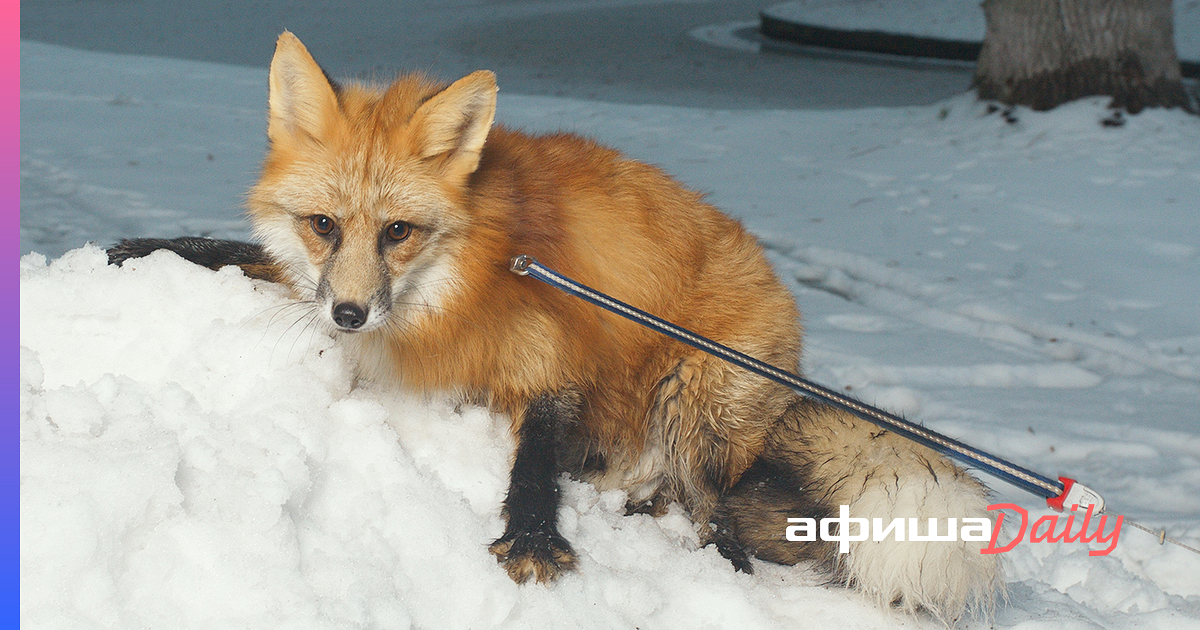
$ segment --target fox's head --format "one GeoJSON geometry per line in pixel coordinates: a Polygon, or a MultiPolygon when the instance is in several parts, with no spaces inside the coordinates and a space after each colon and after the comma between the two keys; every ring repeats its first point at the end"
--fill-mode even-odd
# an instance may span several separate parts
{"type": "Polygon", "coordinates": [[[359,86],[342,87],[331,82],[300,41],[287,31],[279,37],[269,76],[269,150],[259,182],[251,189],[248,204],[257,238],[287,272],[300,297],[315,304],[320,316],[341,331],[367,331],[386,325],[400,325],[438,307],[447,294],[455,290],[453,262],[471,225],[461,206],[464,185],[479,164],[482,149],[494,119],[497,89],[494,74],[481,70],[445,87],[418,76],[401,78],[385,90],[359,86]]]}

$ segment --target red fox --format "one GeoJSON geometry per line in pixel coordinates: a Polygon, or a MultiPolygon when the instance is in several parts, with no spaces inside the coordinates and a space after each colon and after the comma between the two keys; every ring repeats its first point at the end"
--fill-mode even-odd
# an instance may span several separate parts
{"type": "Polygon", "coordinates": [[[967,609],[988,607],[1001,583],[995,555],[982,555],[983,542],[860,541],[843,554],[829,541],[793,542],[784,539],[789,517],[827,518],[847,504],[853,518],[987,518],[987,489],[967,473],[935,453],[840,411],[801,399],[784,388],[509,271],[509,259],[524,253],[592,287],[780,368],[798,372],[802,333],[794,298],[780,282],[755,239],[734,221],[658,170],[580,136],[560,133],[536,137],[494,125],[497,88],[494,74],[480,70],[447,86],[418,75],[401,77],[386,88],[332,82],[294,35],[282,33],[269,71],[268,155],[247,202],[258,245],[196,238],[125,240],[109,251],[114,264],[162,247],[211,268],[237,263],[250,276],[284,283],[357,353],[359,367],[367,376],[414,391],[451,393],[510,417],[517,444],[503,513],[508,525],[489,549],[516,582],[548,582],[576,565],[576,552],[557,530],[558,476],[563,472],[628,494],[630,511],[660,513],[669,502],[679,502],[695,521],[702,544],[712,544],[741,571],[752,572],[751,558],[790,564],[809,559],[881,602],[954,620],[967,609]]]}

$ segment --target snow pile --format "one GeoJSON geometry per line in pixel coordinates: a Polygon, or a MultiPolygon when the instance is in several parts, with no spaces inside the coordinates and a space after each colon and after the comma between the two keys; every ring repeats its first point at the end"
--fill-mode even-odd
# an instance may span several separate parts
{"type": "MultiPolygon", "coordinates": [[[[277,286],[248,280],[233,268],[212,273],[163,252],[116,269],[82,240],[203,230],[238,237],[233,209],[262,152],[263,70],[80,52],[25,42],[22,46],[22,236],[26,246],[61,258],[30,254],[21,260],[22,616],[29,628],[448,628],[939,627],[931,620],[896,617],[800,568],[759,564],[755,576],[740,575],[712,549],[700,549],[685,515],[623,517],[624,496],[565,481],[561,528],[581,557],[580,569],[551,586],[513,585],[485,548],[504,528],[499,515],[512,446],[505,419],[438,399],[418,400],[354,379],[352,360],[277,286]]],[[[1012,123],[966,96],[931,107],[830,112],[724,111],[625,105],[501,94],[500,121],[534,130],[582,130],[678,176],[758,233],[806,316],[805,370],[816,380],[918,418],[932,427],[1050,475],[1068,474],[1101,491],[1115,511],[1200,543],[1200,337],[1194,309],[1200,301],[1200,120],[1175,112],[1149,111],[1106,129],[1104,99],[1085,100],[1042,115],[1018,110],[1012,123]]],[[[1024,544],[1006,554],[1009,593],[994,626],[1032,628],[1193,628],[1200,623],[1200,558],[1127,527],[1111,556],[1089,557],[1086,544],[1024,544]]],[[[1030,496],[991,480],[999,502],[1020,503],[1035,518],[1047,512],[1030,496]]]]}
{"type": "Polygon", "coordinates": [[[480,409],[417,401],[371,387],[352,389],[350,364],[328,336],[311,328],[277,286],[249,281],[233,268],[211,273],[164,252],[119,268],[107,266],[102,251],[89,246],[48,264],[36,253],[22,260],[22,605],[24,622],[35,628],[142,627],[208,628],[605,627],[638,625],[687,628],[710,623],[769,628],[786,621],[799,621],[812,604],[877,622],[887,618],[835,589],[820,588],[805,571],[766,570],[757,578],[737,574],[713,549],[695,551],[696,537],[686,516],[676,510],[664,517],[624,516],[623,493],[598,494],[590,485],[567,482],[561,529],[581,553],[580,570],[551,587],[514,585],[485,548],[504,529],[499,515],[512,443],[504,421],[480,409]]]}

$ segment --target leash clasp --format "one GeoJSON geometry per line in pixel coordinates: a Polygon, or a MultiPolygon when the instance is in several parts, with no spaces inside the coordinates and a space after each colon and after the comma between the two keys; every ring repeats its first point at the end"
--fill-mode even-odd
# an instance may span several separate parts
{"type": "Polygon", "coordinates": [[[520,276],[527,276],[529,272],[528,269],[530,265],[536,262],[534,258],[527,255],[521,254],[511,259],[510,264],[510,271],[520,276]]]}

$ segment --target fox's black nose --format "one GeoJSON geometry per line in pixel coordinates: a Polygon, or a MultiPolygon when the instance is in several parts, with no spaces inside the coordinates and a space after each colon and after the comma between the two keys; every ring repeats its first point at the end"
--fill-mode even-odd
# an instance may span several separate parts
{"type": "Polygon", "coordinates": [[[345,330],[355,330],[361,328],[366,322],[367,315],[364,309],[355,304],[346,302],[335,305],[333,309],[333,319],[336,325],[345,330]]]}

